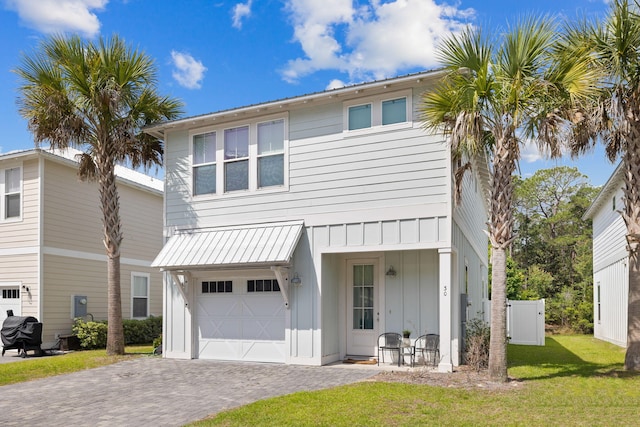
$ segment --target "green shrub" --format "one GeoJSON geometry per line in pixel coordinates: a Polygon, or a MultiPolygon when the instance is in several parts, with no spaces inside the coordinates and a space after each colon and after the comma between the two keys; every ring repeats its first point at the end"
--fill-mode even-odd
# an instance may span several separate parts
{"type": "MultiPolygon", "coordinates": [[[[149,344],[162,334],[162,317],[152,317],[142,320],[135,320],[127,319],[123,320],[123,324],[125,345],[142,344],[149,344]]],[[[81,346],[86,349],[106,348],[107,336],[107,321],[94,321],[86,322],[81,318],[76,318],[72,329],[73,333],[79,338],[81,346]]]]}
{"type": "Polygon", "coordinates": [[[141,320],[123,320],[125,343],[126,345],[137,344],[147,344],[153,342],[162,332],[162,317],[151,317],[141,320]]]}
{"type": "Polygon", "coordinates": [[[81,347],[87,349],[106,348],[107,336],[107,325],[106,321],[94,321],[86,322],[81,318],[76,318],[72,327],[72,331],[79,339],[81,347]]]}

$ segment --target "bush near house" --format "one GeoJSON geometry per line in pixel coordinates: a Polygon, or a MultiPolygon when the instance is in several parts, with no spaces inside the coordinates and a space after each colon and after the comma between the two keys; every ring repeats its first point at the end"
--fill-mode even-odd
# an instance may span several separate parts
{"type": "MultiPolygon", "coordinates": [[[[125,345],[140,344],[148,344],[152,342],[160,336],[162,332],[162,317],[151,317],[146,319],[140,320],[127,319],[123,320],[125,345]]],[[[72,329],[73,333],[78,336],[82,348],[87,349],[105,348],[107,339],[107,321],[92,321],[86,322],[81,318],[76,318],[72,329]]]]}

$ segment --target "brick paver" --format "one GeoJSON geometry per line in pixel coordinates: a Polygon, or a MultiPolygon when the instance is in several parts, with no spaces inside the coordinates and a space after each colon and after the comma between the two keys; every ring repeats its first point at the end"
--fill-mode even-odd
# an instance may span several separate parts
{"type": "Polygon", "coordinates": [[[223,410],[266,398],[299,391],[322,389],[364,380],[376,374],[377,370],[252,363],[164,359],[157,357],[143,357],[109,366],[22,383],[0,387],[0,417],[4,426],[46,425],[61,426],[180,426],[223,410]]]}

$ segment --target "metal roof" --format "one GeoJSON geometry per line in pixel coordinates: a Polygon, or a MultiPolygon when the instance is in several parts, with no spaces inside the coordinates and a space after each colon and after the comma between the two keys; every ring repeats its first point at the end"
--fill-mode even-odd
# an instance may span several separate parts
{"type": "Polygon", "coordinates": [[[172,236],[152,263],[152,267],[159,267],[163,270],[183,270],[213,268],[285,265],[289,263],[302,233],[303,221],[273,223],[209,229],[202,231],[182,233],[172,236]]]}

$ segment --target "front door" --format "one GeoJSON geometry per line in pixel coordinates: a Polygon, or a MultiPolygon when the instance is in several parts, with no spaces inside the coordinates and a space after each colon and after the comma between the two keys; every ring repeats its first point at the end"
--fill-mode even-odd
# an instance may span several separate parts
{"type": "Polygon", "coordinates": [[[374,356],[377,344],[379,314],[377,265],[374,260],[347,261],[347,305],[348,309],[347,318],[347,355],[374,356]]]}

